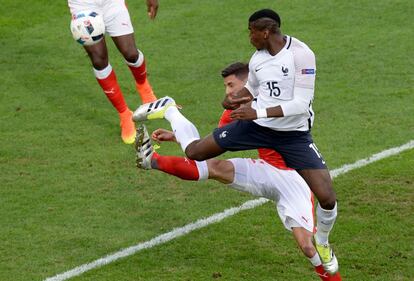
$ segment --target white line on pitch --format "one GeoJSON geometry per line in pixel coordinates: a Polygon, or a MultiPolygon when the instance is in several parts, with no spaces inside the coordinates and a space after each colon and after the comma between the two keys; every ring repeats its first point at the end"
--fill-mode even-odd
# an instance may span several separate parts
{"type": "MultiPolygon", "coordinates": [[[[162,234],[148,241],[140,243],[134,246],[129,247],[86,264],[84,264],[65,272],[46,279],[43,281],[62,281],[83,274],[83,273],[110,263],[122,258],[132,255],[142,250],[147,249],[174,239],[187,234],[193,231],[204,227],[210,224],[219,222],[225,218],[235,215],[241,211],[251,209],[264,204],[270,200],[263,198],[253,200],[249,200],[240,206],[227,209],[220,213],[217,213],[209,217],[197,220],[196,222],[188,224],[182,227],[173,229],[172,231],[162,234]]],[[[340,175],[382,159],[398,154],[406,150],[414,148],[414,140],[411,141],[401,146],[392,148],[373,155],[367,158],[359,160],[352,164],[348,164],[331,171],[332,179],[340,175]]]]}

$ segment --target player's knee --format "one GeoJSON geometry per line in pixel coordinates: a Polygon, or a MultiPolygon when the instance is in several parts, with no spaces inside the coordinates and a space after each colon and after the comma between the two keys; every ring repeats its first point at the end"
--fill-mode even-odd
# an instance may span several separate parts
{"type": "Polygon", "coordinates": [[[234,169],[233,164],[229,161],[225,160],[211,159],[210,159],[206,161],[208,161],[209,175],[212,178],[227,178],[231,177],[231,179],[233,179],[234,169]]]}
{"type": "Polygon", "coordinates": [[[302,173],[300,172],[302,176],[308,184],[313,192],[316,196],[322,208],[329,210],[334,208],[336,201],[336,194],[333,188],[332,181],[328,170],[309,170],[302,173]]]}
{"type": "Polygon", "coordinates": [[[335,191],[332,188],[328,190],[330,191],[324,194],[324,196],[320,196],[320,198],[318,198],[318,201],[322,208],[326,210],[330,210],[334,208],[337,200],[335,191]]]}
{"type": "Polygon", "coordinates": [[[304,245],[300,245],[302,251],[306,256],[310,258],[314,256],[316,254],[316,250],[314,246],[310,243],[305,243],[304,245]]]}
{"type": "Polygon", "coordinates": [[[234,180],[234,168],[233,164],[229,161],[226,160],[210,159],[207,162],[209,174],[209,178],[212,179],[216,180],[225,184],[229,184],[233,182],[234,180]]]}
{"type": "Polygon", "coordinates": [[[101,70],[107,67],[109,63],[107,57],[99,56],[93,56],[91,59],[93,66],[96,70],[101,70]]]}
{"type": "Polygon", "coordinates": [[[207,159],[202,151],[199,150],[197,146],[198,141],[195,141],[191,143],[186,147],[185,152],[186,155],[189,159],[197,161],[203,161],[207,159]]]}
{"type": "Polygon", "coordinates": [[[185,153],[188,158],[192,160],[198,161],[202,161],[206,160],[206,159],[203,154],[198,152],[198,151],[191,149],[186,149],[185,153]]]}
{"type": "Polygon", "coordinates": [[[221,173],[220,172],[220,160],[214,159],[209,159],[208,162],[209,177],[211,178],[215,178],[219,177],[221,173]]]}
{"type": "Polygon", "coordinates": [[[310,258],[314,256],[316,254],[316,250],[310,239],[306,239],[299,242],[299,246],[301,250],[306,256],[310,258]]]}
{"type": "Polygon", "coordinates": [[[127,50],[123,51],[123,55],[126,61],[133,63],[137,62],[139,55],[138,50],[135,48],[130,48],[127,50]]]}
{"type": "Polygon", "coordinates": [[[336,198],[333,200],[319,201],[319,203],[323,209],[328,210],[330,210],[334,209],[336,202],[336,198]]]}

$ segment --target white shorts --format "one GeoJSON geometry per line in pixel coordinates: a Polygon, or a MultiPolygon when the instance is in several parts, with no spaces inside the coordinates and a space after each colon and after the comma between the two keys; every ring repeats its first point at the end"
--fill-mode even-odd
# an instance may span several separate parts
{"type": "Polygon", "coordinates": [[[82,11],[93,11],[99,14],[103,15],[105,25],[106,33],[113,37],[129,34],[134,32],[129,13],[124,0],[68,0],[68,4],[70,11],[72,15],[82,11]]]}
{"type": "Polygon", "coordinates": [[[253,195],[266,198],[275,201],[278,214],[285,227],[290,230],[294,227],[302,227],[313,233],[314,229],[313,196],[308,186],[301,176],[294,170],[282,170],[278,169],[264,161],[259,159],[241,158],[228,159],[233,163],[235,170],[235,175],[234,182],[228,186],[238,190],[250,193],[253,195]]]}

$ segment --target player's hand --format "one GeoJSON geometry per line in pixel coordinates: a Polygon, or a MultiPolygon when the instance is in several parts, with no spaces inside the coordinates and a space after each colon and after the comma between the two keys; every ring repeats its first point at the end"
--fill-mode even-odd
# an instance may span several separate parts
{"type": "Polygon", "coordinates": [[[156,130],[152,133],[151,138],[155,141],[159,143],[165,141],[169,141],[176,142],[176,140],[175,136],[173,132],[165,129],[164,129],[161,128],[156,130]]]}
{"type": "Polygon", "coordinates": [[[222,105],[225,109],[229,109],[233,110],[239,108],[241,104],[244,104],[250,102],[252,99],[253,98],[249,96],[239,97],[231,95],[226,95],[222,103],[222,105]]]}
{"type": "Polygon", "coordinates": [[[252,108],[247,106],[244,106],[237,109],[236,109],[231,112],[230,117],[235,120],[253,120],[257,119],[257,115],[256,110],[252,108]]]}
{"type": "Polygon", "coordinates": [[[159,4],[158,5],[158,0],[146,0],[147,10],[148,15],[150,19],[155,19],[155,17],[156,17],[159,4]]]}

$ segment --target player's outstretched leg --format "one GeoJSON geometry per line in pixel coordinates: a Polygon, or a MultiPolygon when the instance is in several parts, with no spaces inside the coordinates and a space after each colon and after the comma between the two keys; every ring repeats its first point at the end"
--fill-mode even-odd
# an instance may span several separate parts
{"type": "MultiPolygon", "coordinates": [[[[175,136],[183,151],[187,154],[186,149],[188,145],[195,141],[200,139],[200,137],[197,128],[184,116],[180,113],[174,100],[170,97],[166,96],[153,102],[141,105],[135,111],[133,115],[133,121],[141,121],[153,119],[157,119],[164,118],[169,121],[172,128],[174,132],[175,136]]],[[[194,159],[189,157],[194,160],[198,160],[199,159],[194,159]]]]}
{"type": "Polygon", "coordinates": [[[225,152],[215,141],[213,135],[209,135],[201,139],[197,129],[192,122],[187,119],[179,110],[173,99],[169,97],[164,97],[153,102],[142,105],[133,113],[133,121],[142,121],[152,119],[165,118],[169,122],[174,133],[177,141],[188,158],[193,160],[200,161],[206,160],[212,158],[225,152]]]}
{"type": "Polygon", "coordinates": [[[152,169],[151,163],[153,158],[154,150],[149,134],[145,125],[142,124],[138,126],[135,140],[136,160],[136,164],[138,168],[147,169],[152,169]]]}
{"type": "Polygon", "coordinates": [[[135,143],[136,157],[136,163],[138,168],[149,170],[150,169],[155,169],[180,178],[184,180],[196,181],[207,180],[209,173],[207,163],[206,161],[199,162],[182,157],[159,155],[153,147],[149,134],[145,125],[140,125],[137,129],[137,135],[135,143]]]}
{"type": "Polygon", "coordinates": [[[133,115],[133,120],[137,122],[138,121],[142,121],[154,119],[160,119],[164,118],[166,110],[170,107],[172,106],[176,106],[175,100],[170,97],[167,96],[160,99],[156,100],[152,102],[143,104],[136,109],[133,115]]]}

